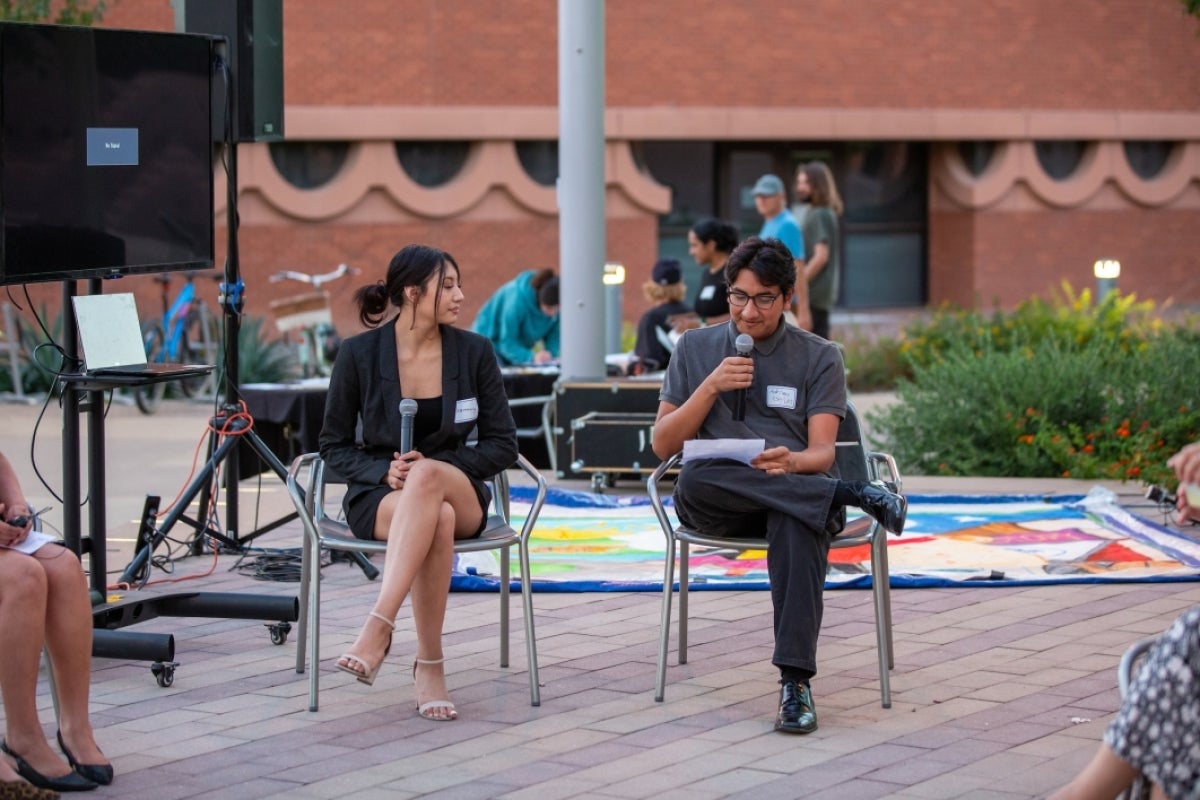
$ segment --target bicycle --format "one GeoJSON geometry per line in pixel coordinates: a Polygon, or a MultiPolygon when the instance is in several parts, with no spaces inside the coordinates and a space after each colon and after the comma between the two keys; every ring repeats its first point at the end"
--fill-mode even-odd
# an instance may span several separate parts
{"type": "Polygon", "coordinates": [[[277,328],[286,336],[293,330],[299,330],[298,359],[303,378],[328,377],[340,342],[333,325],[329,294],[321,286],[350,274],[358,274],[359,270],[344,263],[328,273],[312,274],[289,270],[279,272],[268,277],[271,283],[293,280],[311,286],[314,291],[270,301],[269,307],[274,315],[277,328]]]}
{"type": "MultiPolygon", "coordinates": [[[[142,333],[147,355],[147,361],[151,363],[217,363],[219,359],[220,339],[219,323],[202,299],[196,293],[194,284],[195,272],[185,272],[185,284],[172,303],[169,298],[170,274],[154,275],[154,280],[161,284],[163,312],[161,319],[148,320],[142,324],[142,333]]],[[[134,387],[134,400],[141,413],[154,414],[166,390],[166,382],[134,387]]],[[[204,393],[211,386],[215,389],[214,374],[185,378],[176,382],[185,397],[191,398],[204,393]]]]}

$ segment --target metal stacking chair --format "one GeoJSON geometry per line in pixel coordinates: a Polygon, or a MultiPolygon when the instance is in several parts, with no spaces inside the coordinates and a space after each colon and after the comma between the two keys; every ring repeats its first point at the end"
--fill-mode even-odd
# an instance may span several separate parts
{"type": "MultiPolygon", "coordinates": [[[[309,666],[309,711],[318,710],[320,622],[320,548],[369,554],[386,552],[386,542],[362,540],[354,537],[345,523],[325,514],[325,464],[317,453],[306,453],[294,459],[287,477],[287,489],[304,528],[296,672],[303,673],[307,662],[309,666]],[[302,486],[301,477],[306,474],[308,479],[302,486]]],[[[531,588],[528,541],[545,499],[546,479],[523,456],[519,456],[517,466],[537,482],[537,491],[529,514],[519,532],[510,525],[508,476],[504,471],[493,477],[494,510],[489,516],[486,528],[478,537],[456,541],[454,548],[457,553],[500,549],[500,667],[507,667],[509,660],[509,616],[510,548],[516,546],[518,552],[531,702],[534,707],[540,705],[540,695],[531,588]]]]}
{"type": "MultiPolygon", "coordinates": [[[[660,702],[664,700],[670,631],[676,548],[679,554],[679,605],[678,664],[687,662],[688,583],[689,549],[691,545],[738,550],[767,550],[768,544],[764,537],[728,538],[707,535],[672,523],[659,496],[658,484],[669,470],[677,466],[682,454],[677,454],[661,464],[647,480],[648,493],[666,540],[666,549],[657,677],[655,699],[660,702]]],[[[889,672],[894,666],[888,562],[885,530],[872,518],[865,516],[854,520],[833,540],[832,547],[841,548],[870,544],[871,568],[878,652],[881,701],[884,708],[891,707],[889,672]]],[[[842,479],[884,483],[897,492],[902,492],[901,476],[891,455],[867,450],[856,410],[848,403],[846,416],[839,427],[836,445],[837,463],[842,479]]]]}
{"type": "MultiPolygon", "coordinates": [[[[1149,651],[1158,642],[1158,636],[1142,638],[1130,646],[1121,659],[1118,666],[1118,682],[1119,692],[1122,700],[1126,697],[1131,683],[1136,673],[1137,665],[1149,651]]],[[[1152,783],[1140,772],[1129,787],[1117,796],[1118,800],[1147,800],[1151,795],[1152,783]]]]}

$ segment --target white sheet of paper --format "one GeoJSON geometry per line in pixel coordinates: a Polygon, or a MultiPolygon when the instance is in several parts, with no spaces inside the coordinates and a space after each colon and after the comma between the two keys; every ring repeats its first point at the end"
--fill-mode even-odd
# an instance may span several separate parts
{"type": "Polygon", "coordinates": [[[682,458],[683,463],[701,459],[724,458],[737,460],[749,464],[750,460],[765,450],[765,439],[753,439],[723,438],[721,439],[696,439],[685,441],[682,458]]]}
{"type": "Polygon", "coordinates": [[[24,540],[16,546],[4,548],[27,554],[32,554],[45,544],[56,541],[56,537],[35,530],[31,530],[24,540]]]}

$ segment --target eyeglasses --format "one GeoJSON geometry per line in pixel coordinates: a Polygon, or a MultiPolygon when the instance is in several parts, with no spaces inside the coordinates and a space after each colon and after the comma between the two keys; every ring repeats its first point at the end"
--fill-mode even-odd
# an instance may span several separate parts
{"type": "Polygon", "coordinates": [[[752,296],[737,290],[732,290],[727,293],[728,302],[735,307],[744,307],[752,300],[759,309],[769,309],[782,294],[760,294],[752,296]]]}

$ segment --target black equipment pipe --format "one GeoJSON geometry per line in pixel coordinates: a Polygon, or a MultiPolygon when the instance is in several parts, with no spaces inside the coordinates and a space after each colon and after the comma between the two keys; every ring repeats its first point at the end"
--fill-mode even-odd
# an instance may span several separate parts
{"type": "Polygon", "coordinates": [[[95,629],[93,633],[93,642],[92,653],[93,657],[168,662],[174,659],[175,646],[173,634],[146,633],[118,630],[95,629]]]}

